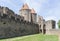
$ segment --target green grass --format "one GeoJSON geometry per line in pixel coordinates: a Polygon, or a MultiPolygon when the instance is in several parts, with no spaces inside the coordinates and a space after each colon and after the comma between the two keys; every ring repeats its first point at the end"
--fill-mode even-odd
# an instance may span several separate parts
{"type": "Polygon", "coordinates": [[[38,34],[34,34],[36,35],[31,35],[20,37],[13,38],[5,39],[0,40],[1,41],[58,41],[58,36],[52,35],[46,35],[38,34]]]}

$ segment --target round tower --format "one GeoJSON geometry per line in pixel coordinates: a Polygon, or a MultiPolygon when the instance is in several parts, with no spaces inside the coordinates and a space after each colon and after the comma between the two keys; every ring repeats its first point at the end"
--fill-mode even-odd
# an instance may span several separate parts
{"type": "Polygon", "coordinates": [[[31,22],[36,23],[37,21],[37,14],[33,8],[31,10],[31,22]]]}
{"type": "Polygon", "coordinates": [[[31,11],[28,6],[27,4],[24,4],[19,12],[20,12],[20,15],[24,17],[24,20],[31,22],[31,16],[30,11],[31,11]]]}
{"type": "Polygon", "coordinates": [[[8,8],[7,7],[3,7],[3,13],[6,14],[7,14],[8,8]]]}
{"type": "Polygon", "coordinates": [[[37,22],[39,25],[39,32],[43,34],[45,34],[46,31],[45,30],[46,28],[45,21],[42,16],[38,16],[37,18],[37,22]]]}

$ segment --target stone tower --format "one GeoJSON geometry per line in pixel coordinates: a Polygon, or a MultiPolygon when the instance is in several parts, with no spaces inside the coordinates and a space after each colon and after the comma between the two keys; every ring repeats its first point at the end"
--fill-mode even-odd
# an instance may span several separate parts
{"type": "Polygon", "coordinates": [[[46,21],[46,34],[49,34],[49,30],[54,29],[55,29],[55,23],[57,23],[53,20],[50,20],[46,21]]]}
{"type": "Polygon", "coordinates": [[[1,5],[0,8],[0,13],[4,12],[3,11],[1,5]]]}
{"type": "Polygon", "coordinates": [[[46,29],[55,29],[55,21],[53,20],[50,20],[46,21],[46,29]]]}
{"type": "Polygon", "coordinates": [[[34,9],[31,9],[31,22],[36,23],[37,21],[37,14],[34,9]]]}
{"type": "Polygon", "coordinates": [[[0,5],[0,13],[12,15],[15,13],[7,7],[1,7],[0,5]]]}
{"type": "Polygon", "coordinates": [[[3,13],[5,14],[9,13],[7,12],[8,10],[8,8],[6,7],[3,8],[3,13]]]}
{"type": "Polygon", "coordinates": [[[24,17],[24,20],[31,22],[31,16],[30,11],[31,11],[28,6],[27,4],[24,4],[19,12],[20,12],[20,15],[24,17]]]}
{"type": "Polygon", "coordinates": [[[39,25],[39,32],[44,34],[45,32],[45,21],[42,16],[38,16],[37,21],[37,22],[39,25]]]}
{"type": "Polygon", "coordinates": [[[6,7],[1,7],[0,5],[0,13],[2,13],[7,14],[8,8],[6,7]]]}

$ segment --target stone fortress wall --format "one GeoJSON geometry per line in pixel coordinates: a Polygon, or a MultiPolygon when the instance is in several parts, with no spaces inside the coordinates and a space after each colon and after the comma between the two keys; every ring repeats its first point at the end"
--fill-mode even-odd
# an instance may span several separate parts
{"type": "Polygon", "coordinates": [[[45,20],[42,16],[38,16],[37,18],[37,12],[36,14],[33,8],[32,10],[30,9],[29,8],[26,3],[25,6],[24,4],[21,10],[19,10],[19,13],[20,15],[15,14],[12,10],[6,7],[1,7],[0,5],[0,38],[7,38],[19,36],[27,35],[39,33],[50,35],[59,35],[60,33],[60,28],[58,31],[55,26],[56,22],[54,20],[50,20],[46,21],[45,20]]]}
{"type": "Polygon", "coordinates": [[[1,10],[3,11],[3,8],[5,8],[7,11],[3,12],[0,11],[0,38],[9,38],[9,37],[16,37],[16,36],[30,35],[30,34],[36,34],[36,33],[39,33],[39,27],[38,24],[35,24],[31,22],[25,21],[23,17],[19,15],[16,15],[16,14],[12,13],[13,11],[12,12],[7,7],[6,8],[4,7],[3,8],[1,7],[2,9],[1,10]],[[6,9],[7,8],[7,9],[6,9]],[[9,12],[8,11],[9,11],[9,12]],[[8,12],[8,13],[7,12],[8,12]],[[7,13],[7,14],[6,14],[7,13]]]}

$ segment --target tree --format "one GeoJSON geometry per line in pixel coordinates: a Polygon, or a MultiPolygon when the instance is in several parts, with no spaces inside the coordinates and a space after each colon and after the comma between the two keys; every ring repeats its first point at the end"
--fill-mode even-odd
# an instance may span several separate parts
{"type": "Polygon", "coordinates": [[[60,29],[60,19],[58,22],[58,26],[60,29]]]}

